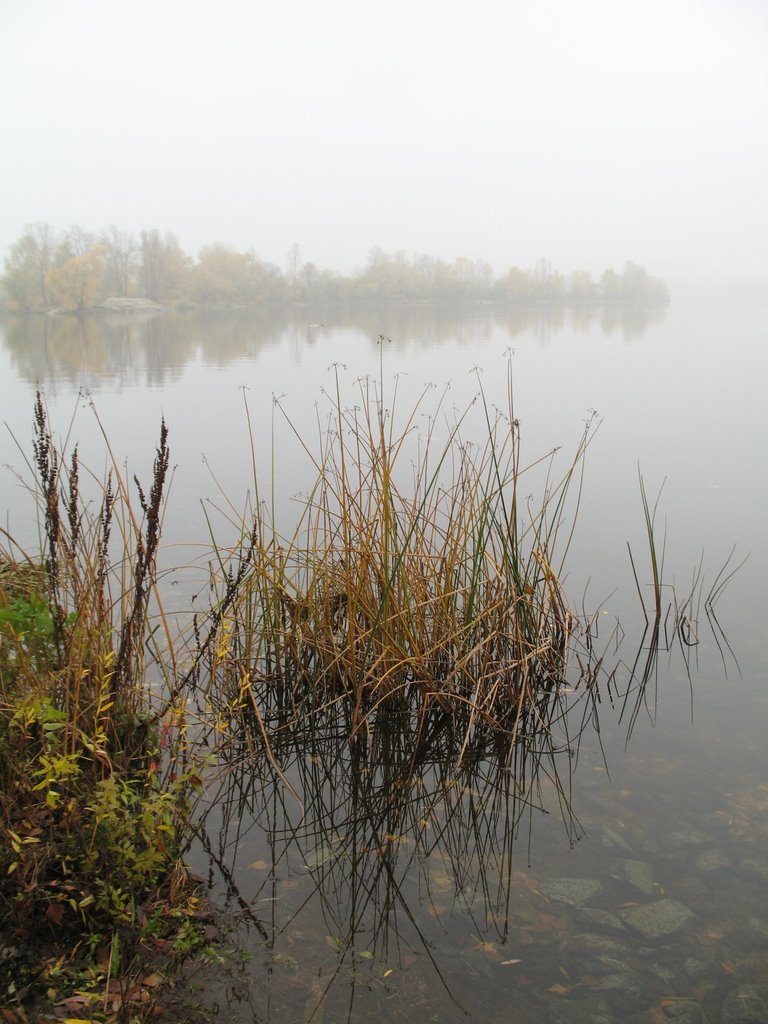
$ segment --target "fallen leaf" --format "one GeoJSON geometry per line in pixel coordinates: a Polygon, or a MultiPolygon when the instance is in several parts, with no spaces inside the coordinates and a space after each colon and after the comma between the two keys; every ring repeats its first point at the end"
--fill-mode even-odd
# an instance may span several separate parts
{"type": "Polygon", "coordinates": [[[56,1002],[56,1008],[61,1008],[65,1010],[73,1010],[80,1009],[89,1005],[94,997],[81,995],[77,995],[68,997],[56,1002]]]}
{"type": "Polygon", "coordinates": [[[55,925],[60,926],[63,918],[64,908],[62,904],[58,903],[50,903],[46,909],[45,914],[46,918],[55,925]]]}
{"type": "Polygon", "coordinates": [[[565,995],[568,993],[568,989],[564,985],[556,983],[549,987],[548,991],[557,995],[565,995]]]}
{"type": "Polygon", "coordinates": [[[522,962],[522,960],[518,958],[519,959],[512,959],[501,961],[501,965],[511,965],[518,964],[522,962]]]}
{"type": "Polygon", "coordinates": [[[269,866],[267,862],[262,859],[260,859],[253,862],[249,865],[249,868],[255,870],[266,870],[269,866]]]}

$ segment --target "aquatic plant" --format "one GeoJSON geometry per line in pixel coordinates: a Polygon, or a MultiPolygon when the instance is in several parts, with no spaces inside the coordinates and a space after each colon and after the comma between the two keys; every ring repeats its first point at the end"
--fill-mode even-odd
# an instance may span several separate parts
{"type": "Polygon", "coordinates": [[[360,381],[354,407],[345,406],[337,371],[335,393],[329,397],[328,418],[314,446],[287,421],[309,459],[314,478],[291,536],[281,535],[260,499],[257,479],[255,509],[236,553],[219,552],[219,562],[238,566],[222,575],[216,643],[201,649],[196,671],[221,707],[238,707],[264,733],[263,693],[278,694],[284,716],[295,720],[340,700],[351,704],[349,739],[362,738],[375,721],[417,698],[416,731],[432,713],[449,718],[468,743],[475,730],[501,730],[513,741],[542,698],[565,685],[573,637],[581,629],[559,580],[579,503],[584,457],[596,423],[591,417],[561,478],[554,478],[555,453],[529,466],[524,465],[509,373],[506,410],[492,409],[480,384],[476,407],[441,421],[444,394],[423,436],[415,429],[429,390],[400,419],[396,384],[390,409],[385,404],[381,382],[360,381]],[[544,485],[539,505],[523,497],[523,481],[536,467],[544,485]],[[472,445],[462,437],[471,412],[478,413],[484,440],[472,445]],[[448,439],[437,441],[438,422],[448,439]]]}
{"type": "MultiPolygon", "coordinates": [[[[278,400],[274,407],[273,452],[282,423],[308,458],[310,486],[291,522],[278,514],[274,472],[265,498],[251,430],[253,499],[246,516],[230,518],[240,539],[228,548],[213,541],[206,555],[211,604],[205,613],[186,616],[175,633],[164,610],[158,564],[170,463],[167,428],[162,423],[150,486],[128,482],[104,435],[112,469],[102,483],[82,470],[77,452],[55,445],[43,398],[36,396],[32,471],[42,533],[38,552],[26,555],[6,532],[0,561],[0,926],[27,949],[27,991],[65,1000],[74,988],[117,1009],[146,995],[140,981],[149,955],[162,950],[184,955],[203,942],[195,923],[204,914],[181,857],[196,838],[218,867],[238,905],[266,942],[269,931],[237,891],[226,849],[217,849],[202,791],[224,773],[228,787],[218,809],[227,825],[245,807],[281,795],[284,828],[312,860],[306,842],[317,840],[314,865],[331,885],[330,918],[351,900],[341,952],[352,951],[358,924],[374,908],[407,913],[397,861],[436,852],[422,836],[404,855],[398,836],[415,835],[439,805],[458,892],[465,890],[476,867],[487,913],[504,940],[508,925],[509,886],[490,879],[509,871],[512,839],[545,788],[574,836],[578,829],[570,807],[569,773],[585,724],[595,721],[601,692],[616,699],[616,671],[605,658],[614,634],[598,646],[595,618],[572,610],[561,583],[580,502],[585,455],[597,423],[591,417],[559,476],[556,453],[524,463],[509,371],[504,411],[491,406],[478,375],[477,399],[461,413],[447,412],[447,392],[430,405],[431,387],[401,414],[398,381],[385,396],[383,378],[359,381],[349,406],[337,371],[315,439],[301,435],[278,400]],[[356,820],[357,856],[338,860],[334,844],[345,815],[356,820]]],[[[663,562],[654,535],[655,517],[640,481],[654,592],[648,647],[640,647],[622,694],[630,731],[646,702],[667,627],[685,652],[694,642],[698,603],[714,618],[713,605],[733,575],[725,566],[704,599],[699,571],[689,595],[662,618],[663,562]]],[[[388,942],[384,920],[371,947],[388,942]]]]}

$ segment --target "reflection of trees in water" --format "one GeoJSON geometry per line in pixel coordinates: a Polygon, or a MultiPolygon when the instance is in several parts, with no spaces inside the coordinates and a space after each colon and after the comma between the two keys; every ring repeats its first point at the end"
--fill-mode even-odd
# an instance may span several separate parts
{"type": "Polygon", "coordinates": [[[127,316],[31,316],[6,318],[2,324],[2,340],[21,379],[39,383],[54,395],[61,379],[96,389],[103,378],[117,378],[121,384],[142,383],[158,387],[177,378],[185,365],[199,353],[208,365],[223,366],[236,359],[254,357],[263,349],[290,339],[297,345],[312,344],[341,330],[361,333],[373,344],[384,334],[402,351],[415,343],[469,345],[489,339],[499,329],[514,338],[531,331],[539,344],[546,344],[559,332],[569,329],[581,333],[598,326],[607,334],[620,333],[627,341],[640,336],[647,328],[662,321],[666,311],[627,305],[547,306],[543,305],[371,304],[342,307],[259,307],[127,316]]]}
{"type": "Polygon", "coordinates": [[[137,317],[116,318],[35,316],[10,318],[3,322],[3,339],[17,373],[22,379],[40,384],[50,394],[56,394],[57,384],[63,381],[96,389],[105,378],[117,378],[121,385],[139,384],[160,385],[178,377],[185,363],[191,358],[192,348],[175,317],[137,317]]]}

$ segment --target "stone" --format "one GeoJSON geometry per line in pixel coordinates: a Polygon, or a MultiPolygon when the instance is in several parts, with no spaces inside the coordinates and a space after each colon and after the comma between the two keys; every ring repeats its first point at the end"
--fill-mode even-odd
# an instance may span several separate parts
{"type": "Polygon", "coordinates": [[[593,933],[573,933],[566,936],[560,946],[561,956],[578,971],[596,975],[625,973],[630,970],[623,958],[629,953],[627,947],[622,943],[604,936],[593,933]]]}
{"type": "Polygon", "coordinates": [[[732,863],[729,857],[723,852],[716,849],[712,849],[702,853],[697,857],[694,865],[696,870],[700,872],[710,873],[730,868],[732,863]]]}
{"type": "Polygon", "coordinates": [[[768,985],[741,985],[729,993],[722,1005],[720,1015],[720,1024],[768,1024],[768,985]]]}
{"type": "Polygon", "coordinates": [[[681,999],[673,1002],[667,1002],[662,1007],[661,1013],[665,1021],[669,1022],[669,1024],[703,1024],[703,1012],[701,1006],[695,1000],[681,999]]]}
{"type": "Polygon", "coordinates": [[[622,921],[615,914],[596,908],[584,907],[579,909],[579,918],[594,928],[604,931],[611,932],[626,932],[626,929],[622,921]]]}
{"type": "Polygon", "coordinates": [[[601,831],[601,842],[606,846],[613,846],[623,850],[629,853],[633,852],[631,848],[624,838],[616,831],[606,826],[602,826],[601,831]]]}
{"type": "Polygon", "coordinates": [[[540,887],[542,893],[549,899],[576,907],[581,907],[595,896],[602,893],[602,885],[597,879],[583,878],[556,878],[541,882],[540,887]]]}
{"type": "Polygon", "coordinates": [[[667,837],[668,845],[673,848],[679,848],[706,844],[712,840],[710,836],[697,830],[691,829],[679,830],[669,833],[667,837]]]}
{"type": "Polygon", "coordinates": [[[699,980],[706,976],[712,974],[713,970],[712,966],[694,957],[689,957],[683,963],[683,969],[686,975],[692,980],[699,980]]]}
{"type": "Polygon", "coordinates": [[[749,858],[741,861],[741,872],[759,881],[768,880],[768,860],[756,858],[749,858]]]}
{"type": "Polygon", "coordinates": [[[622,859],[614,863],[609,870],[610,876],[616,880],[627,883],[644,894],[651,895],[654,891],[654,885],[650,866],[647,862],[631,859],[622,859]]]}
{"type": "Polygon", "coordinates": [[[679,929],[693,917],[692,913],[685,905],[674,899],[665,898],[652,903],[627,909],[620,914],[621,919],[644,937],[648,939],[654,939],[671,934],[679,929]]]}
{"type": "Polygon", "coordinates": [[[613,1009],[620,1010],[646,1008],[648,998],[643,996],[644,989],[639,976],[633,971],[625,971],[607,974],[600,978],[595,985],[595,990],[613,1009]]]}

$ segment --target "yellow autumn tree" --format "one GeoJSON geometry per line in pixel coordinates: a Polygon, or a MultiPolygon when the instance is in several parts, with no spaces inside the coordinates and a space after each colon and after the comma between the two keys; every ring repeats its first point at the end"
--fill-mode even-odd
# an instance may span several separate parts
{"type": "Polygon", "coordinates": [[[105,263],[105,253],[102,246],[96,245],[80,255],[71,255],[50,269],[46,277],[47,284],[51,297],[67,311],[78,312],[85,310],[95,305],[99,298],[105,263]]]}

